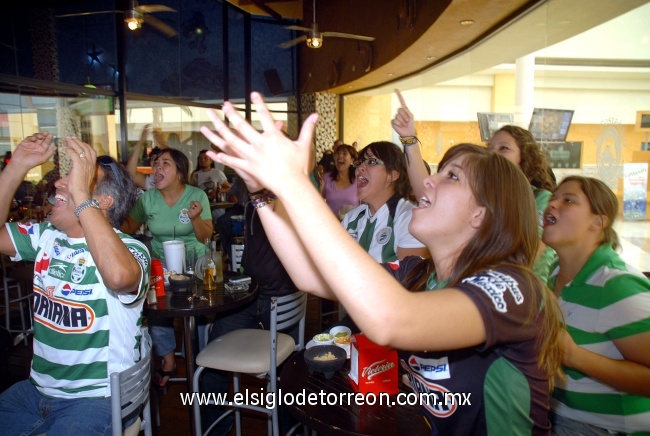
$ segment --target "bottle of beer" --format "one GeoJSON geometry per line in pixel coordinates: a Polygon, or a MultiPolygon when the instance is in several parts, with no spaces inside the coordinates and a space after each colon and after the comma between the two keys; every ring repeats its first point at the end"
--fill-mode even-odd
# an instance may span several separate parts
{"type": "Polygon", "coordinates": [[[216,290],[216,285],[215,281],[216,279],[216,265],[212,255],[213,254],[210,245],[210,239],[206,237],[205,244],[205,261],[203,267],[203,280],[204,290],[216,290]]]}

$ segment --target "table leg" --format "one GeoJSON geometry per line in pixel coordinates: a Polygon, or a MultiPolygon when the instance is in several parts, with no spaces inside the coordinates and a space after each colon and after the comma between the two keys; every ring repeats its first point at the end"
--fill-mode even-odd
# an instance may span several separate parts
{"type": "MultiPolygon", "coordinates": [[[[194,341],[196,336],[195,327],[195,320],[194,316],[183,317],[183,333],[185,349],[186,373],[187,393],[193,393],[193,381],[195,369],[194,341]]],[[[194,420],[193,410],[189,406],[189,415],[192,435],[196,435],[196,430],[194,420]]]]}

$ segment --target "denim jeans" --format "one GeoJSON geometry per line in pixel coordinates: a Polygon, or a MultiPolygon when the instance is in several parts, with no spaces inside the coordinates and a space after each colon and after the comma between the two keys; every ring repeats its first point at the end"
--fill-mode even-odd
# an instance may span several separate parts
{"type": "MultiPolygon", "coordinates": [[[[209,342],[229,332],[240,329],[262,327],[267,330],[270,326],[270,306],[271,296],[260,295],[257,299],[241,310],[228,316],[216,319],[209,337],[209,342]]],[[[202,384],[202,392],[211,392],[220,393],[227,392],[229,377],[227,372],[206,369],[203,373],[202,384]]],[[[202,430],[205,431],[213,421],[217,419],[223,412],[223,407],[208,406],[204,406],[202,416],[202,430]]],[[[227,424],[219,425],[212,434],[221,434],[227,431],[233,422],[226,417],[227,424]]],[[[292,336],[298,343],[299,325],[298,324],[283,332],[292,336]]]]}
{"type": "Polygon", "coordinates": [[[173,318],[167,318],[165,319],[155,320],[155,322],[150,322],[150,330],[154,355],[158,357],[161,357],[173,352],[176,347],[176,342],[173,324],[173,318]]]}
{"type": "MultiPolygon", "coordinates": [[[[153,352],[155,357],[162,357],[175,351],[176,347],[176,342],[175,333],[173,325],[174,318],[163,318],[159,319],[153,319],[149,320],[150,332],[152,339],[153,352]]],[[[196,329],[198,333],[198,351],[201,351],[205,342],[206,326],[207,319],[204,316],[196,317],[196,329]]],[[[182,344],[182,354],[184,357],[184,344],[182,344]]]]}
{"type": "Polygon", "coordinates": [[[15,384],[0,395],[0,434],[7,435],[28,435],[45,433],[49,436],[62,435],[110,435],[112,430],[111,421],[111,409],[110,398],[92,399],[85,398],[77,399],[64,399],[47,397],[41,394],[30,381],[24,380],[15,384]]]}

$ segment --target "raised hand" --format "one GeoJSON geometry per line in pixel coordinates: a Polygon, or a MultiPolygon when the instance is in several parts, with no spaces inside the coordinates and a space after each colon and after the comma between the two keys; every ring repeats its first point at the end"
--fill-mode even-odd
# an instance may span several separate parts
{"type": "Polygon", "coordinates": [[[143,145],[146,141],[150,130],[150,124],[147,124],[143,129],[141,134],[140,141],[143,145]]]}
{"type": "Polygon", "coordinates": [[[202,204],[198,201],[191,201],[190,204],[188,211],[188,215],[191,221],[197,217],[199,217],[203,209],[202,204]]]}
{"type": "Polygon", "coordinates": [[[393,129],[397,132],[400,137],[405,137],[416,136],[415,123],[414,116],[408,108],[404,99],[399,90],[396,89],[395,91],[399,99],[401,107],[398,109],[397,113],[391,123],[393,129]]]}
{"type": "Polygon", "coordinates": [[[317,114],[310,115],[304,123],[297,141],[293,141],[285,136],[281,129],[281,123],[276,123],[267,108],[261,95],[255,92],[250,95],[259,116],[263,132],[259,132],[243,119],[229,102],[224,103],[223,110],[233,127],[229,129],[213,110],[207,110],[215,128],[215,132],[210,131],[207,127],[202,127],[201,132],[223,153],[206,152],[212,159],[234,169],[246,183],[249,190],[254,191],[256,186],[263,186],[278,194],[283,187],[301,177],[307,177],[313,165],[313,157],[311,153],[313,134],[317,120],[317,114]]]}
{"type": "Polygon", "coordinates": [[[68,185],[68,189],[75,203],[78,204],[86,200],[90,197],[92,192],[91,188],[96,172],[96,153],[94,149],[76,137],[68,137],[67,140],[68,147],[64,149],[71,159],[72,163],[72,168],[68,175],[69,179],[68,185]]]}
{"type": "Polygon", "coordinates": [[[41,132],[23,139],[12,153],[11,164],[19,165],[28,170],[44,163],[52,157],[56,151],[56,147],[52,145],[53,135],[47,132],[41,132]]]}

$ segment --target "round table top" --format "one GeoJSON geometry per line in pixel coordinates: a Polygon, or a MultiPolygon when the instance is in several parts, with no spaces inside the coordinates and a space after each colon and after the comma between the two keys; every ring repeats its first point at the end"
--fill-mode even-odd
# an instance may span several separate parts
{"type": "Polygon", "coordinates": [[[217,290],[205,291],[201,282],[196,281],[191,292],[179,292],[174,290],[169,286],[165,287],[166,297],[157,297],[157,303],[153,304],[145,303],[145,310],[148,316],[169,317],[181,317],[206,315],[230,311],[241,307],[254,300],[258,294],[258,288],[256,282],[250,283],[248,291],[232,292],[227,291],[224,286],[228,279],[227,274],[224,278],[225,282],[217,282],[217,290]]]}
{"type": "Polygon", "coordinates": [[[219,202],[211,202],[210,205],[211,209],[229,208],[234,206],[235,204],[236,203],[225,201],[221,201],[219,202]]]}
{"type": "MultiPolygon", "coordinates": [[[[292,414],[301,422],[320,434],[329,435],[377,435],[381,434],[402,435],[430,435],[431,431],[419,406],[399,405],[390,406],[377,404],[373,405],[357,405],[351,399],[349,404],[342,404],[338,401],[330,405],[324,405],[316,402],[303,401],[304,405],[296,402],[288,406],[292,414]]],[[[286,362],[282,371],[279,386],[284,394],[303,395],[313,393],[319,398],[320,393],[335,394],[337,398],[346,397],[347,393],[355,393],[349,380],[350,359],[348,359],[342,370],[336,372],[332,378],[328,380],[320,373],[311,374],[305,362],[303,350],[293,356],[286,362]]],[[[400,392],[412,392],[412,390],[400,382],[400,392]]],[[[396,396],[390,396],[390,400],[396,400],[396,396]]],[[[326,398],[335,397],[326,394],[326,398]]]]}

